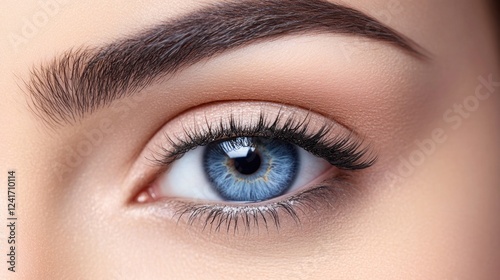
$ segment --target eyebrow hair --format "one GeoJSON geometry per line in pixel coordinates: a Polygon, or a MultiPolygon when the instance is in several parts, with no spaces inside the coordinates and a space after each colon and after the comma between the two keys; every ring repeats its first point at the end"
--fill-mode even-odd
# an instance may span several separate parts
{"type": "Polygon", "coordinates": [[[35,114],[48,123],[58,125],[75,122],[105,106],[109,106],[112,102],[137,92],[158,80],[205,59],[213,57],[225,51],[266,39],[271,39],[293,34],[303,34],[308,32],[329,33],[360,36],[393,45],[418,58],[425,57],[416,43],[360,11],[323,0],[243,0],[241,1],[226,1],[206,6],[178,18],[164,22],[129,37],[123,38],[101,47],[86,47],[69,50],[47,64],[32,68],[29,79],[25,83],[28,96],[28,105],[35,114]]]}

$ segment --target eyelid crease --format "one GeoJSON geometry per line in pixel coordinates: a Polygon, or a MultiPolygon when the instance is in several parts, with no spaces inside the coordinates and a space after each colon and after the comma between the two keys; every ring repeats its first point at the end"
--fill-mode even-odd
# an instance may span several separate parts
{"type": "Polygon", "coordinates": [[[163,135],[163,142],[157,144],[157,151],[152,151],[150,161],[159,166],[167,166],[188,152],[200,146],[205,146],[212,142],[226,140],[238,137],[261,137],[285,141],[298,146],[316,156],[323,158],[335,167],[346,170],[358,170],[367,168],[373,165],[377,158],[371,150],[369,145],[365,144],[363,140],[352,131],[332,136],[334,129],[340,125],[325,121],[318,128],[312,128],[311,122],[314,120],[310,111],[302,118],[298,117],[294,112],[290,113],[282,105],[275,116],[261,108],[257,120],[253,119],[247,125],[241,120],[245,117],[231,112],[229,118],[219,118],[216,124],[210,122],[205,111],[204,121],[197,123],[194,128],[189,128],[182,124],[182,136],[176,135],[171,135],[166,130],[163,135]]]}

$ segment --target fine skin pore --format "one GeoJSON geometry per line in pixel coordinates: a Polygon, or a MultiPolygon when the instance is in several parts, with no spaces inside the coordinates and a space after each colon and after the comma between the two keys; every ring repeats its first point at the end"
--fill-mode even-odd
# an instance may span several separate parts
{"type": "MultiPolygon", "coordinates": [[[[359,0],[329,1],[361,12],[369,18],[350,13],[349,22],[372,19],[369,31],[342,24],[338,17],[315,15],[322,24],[307,19],[278,34],[269,31],[257,39],[244,36],[224,37],[231,46],[190,41],[180,49],[194,48],[181,57],[173,45],[165,61],[160,60],[168,41],[163,37],[143,37],[156,27],[162,35],[170,23],[224,1],[213,0],[113,1],[41,1],[5,2],[0,10],[0,61],[1,171],[16,170],[17,190],[16,273],[7,270],[8,264],[1,258],[0,279],[496,279],[500,271],[500,178],[498,171],[500,160],[500,79],[497,22],[488,1],[450,0],[431,1],[359,0]],[[233,202],[215,201],[215,195],[200,205],[229,205],[218,212],[242,218],[244,211],[267,211],[279,202],[294,196],[290,205],[306,196],[315,207],[305,207],[295,215],[285,215],[281,207],[280,223],[258,219],[259,225],[216,219],[211,229],[205,215],[194,219],[178,214],[201,202],[178,191],[179,186],[165,183],[176,162],[160,157],[194,133],[237,119],[242,126],[253,126],[262,114],[271,119],[309,120],[306,132],[312,134],[327,126],[326,142],[345,137],[366,151],[357,162],[367,163],[356,171],[333,167],[321,172],[301,189],[273,200],[252,203],[246,208],[233,202]],[[150,45],[160,47],[148,57],[144,48],[136,48],[125,61],[123,46],[138,46],[130,38],[150,38],[150,45]],[[62,74],[53,69],[65,54],[70,67],[62,74]],[[307,195],[299,192],[324,184],[325,188],[307,195]],[[65,81],[65,87],[54,89],[54,81],[65,81]],[[44,81],[47,73],[52,74],[52,83],[44,81]]],[[[0,193],[0,219],[7,220],[6,191],[0,193]]],[[[185,26],[210,24],[203,20],[185,20],[185,26]]],[[[267,1],[245,1],[249,6],[258,7],[267,1]]],[[[7,226],[0,229],[1,241],[9,235],[7,226]]],[[[313,5],[325,5],[320,1],[303,1],[313,5]]],[[[269,8],[267,16],[275,16],[277,11],[269,8]]],[[[286,0],[289,6],[300,1],[286,0]]],[[[264,27],[274,22],[263,20],[264,27]]],[[[311,154],[322,154],[310,148],[311,154]]]]}

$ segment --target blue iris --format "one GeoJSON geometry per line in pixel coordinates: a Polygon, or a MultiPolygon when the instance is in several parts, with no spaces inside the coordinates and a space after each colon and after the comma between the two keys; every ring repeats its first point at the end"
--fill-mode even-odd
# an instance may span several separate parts
{"type": "Polygon", "coordinates": [[[223,199],[230,201],[261,201],[271,199],[280,195],[287,191],[291,186],[296,177],[299,166],[299,158],[296,146],[286,142],[273,139],[242,137],[212,143],[206,146],[203,161],[204,169],[213,187],[223,199]]]}

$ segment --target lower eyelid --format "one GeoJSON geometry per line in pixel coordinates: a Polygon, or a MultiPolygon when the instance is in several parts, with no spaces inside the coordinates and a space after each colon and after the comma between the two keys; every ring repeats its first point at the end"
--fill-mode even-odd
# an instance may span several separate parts
{"type": "Polygon", "coordinates": [[[267,202],[244,204],[221,203],[215,204],[170,198],[153,203],[151,214],[163,220],[167,218],[178,226],[183,224],[196,231],[205,231],[211,233],[219,232],[233,234],[259,234],[259,232],[280,232],[287,231],[309,224],[318,222],[325,223],[325,218],[334,220],[341,212],[344,206],[348,205],[352,188],[347,181],[333,177],[298,193],[267,202]]]}

